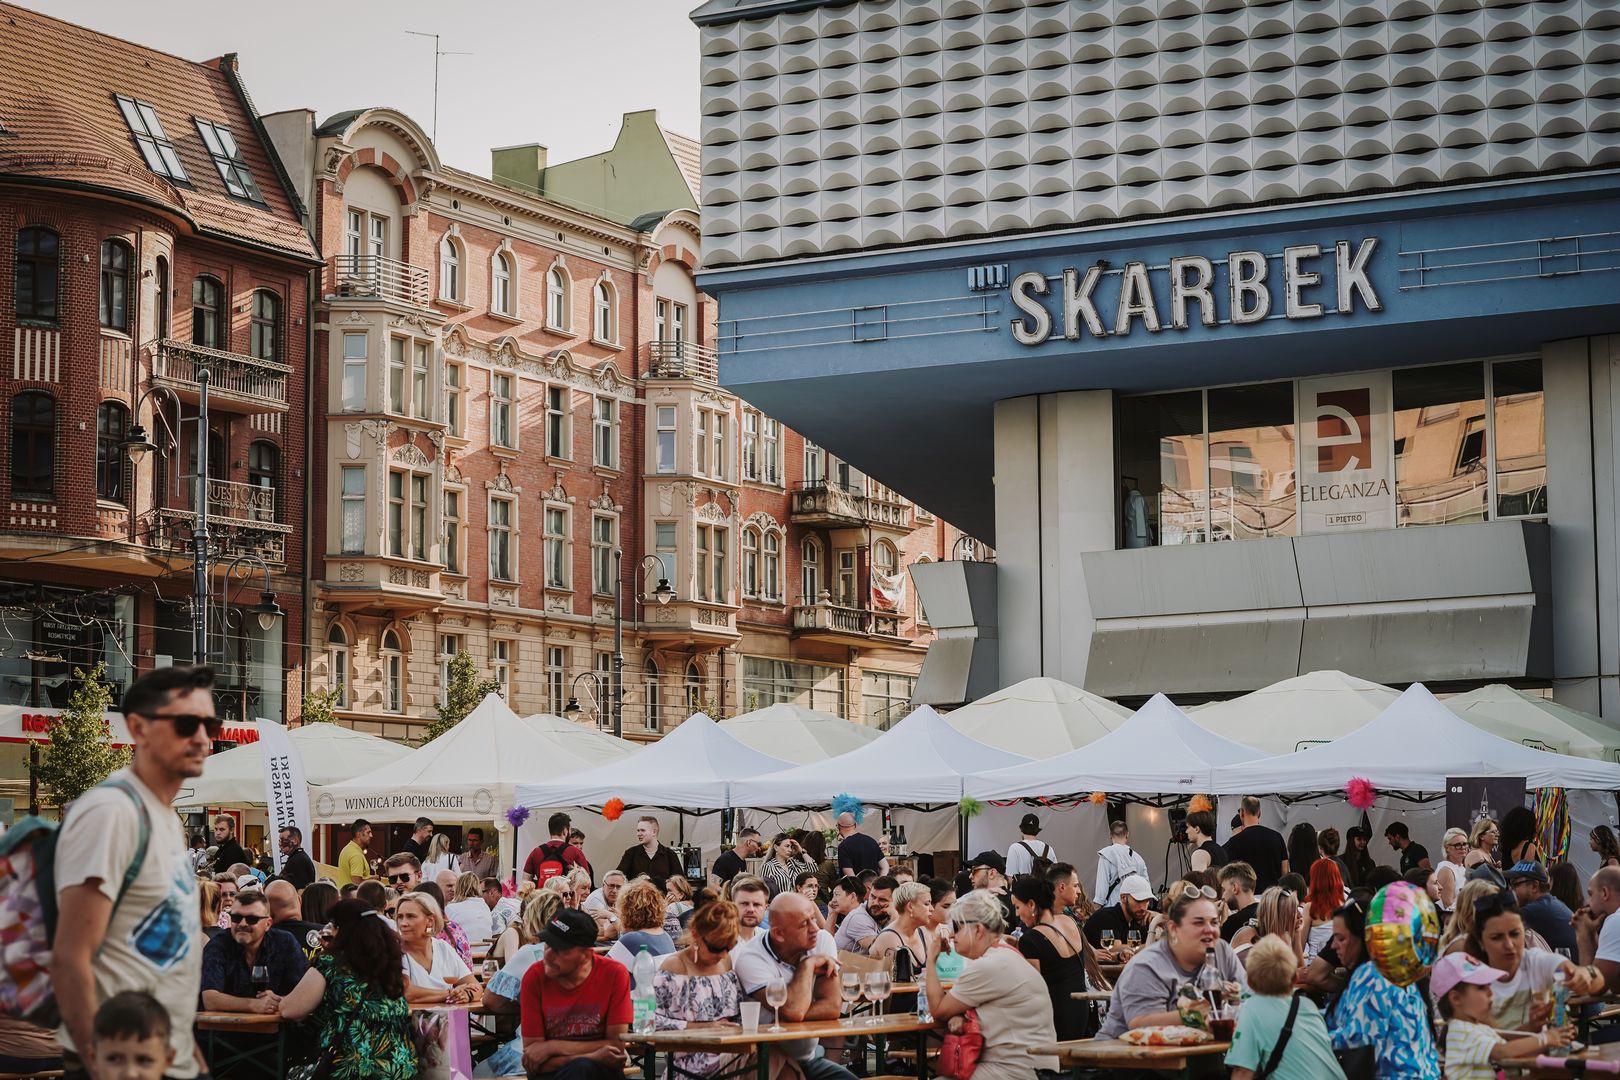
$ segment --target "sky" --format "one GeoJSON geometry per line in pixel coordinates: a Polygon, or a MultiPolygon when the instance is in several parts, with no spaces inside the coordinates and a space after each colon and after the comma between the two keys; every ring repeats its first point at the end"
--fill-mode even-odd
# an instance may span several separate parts
{"type": "Polygon", "coordinates": [[[665,129],[698,138],[698,33],[686,16],[699,0],[470,0],[456,7],[427,0],[279,0],[263,5],[227,0],[18,0],[25,7],[196,61],[236,51],[246,86],[261,114],[308,106],[320,120],[345,109],[384,105],[402,110],[433,134],[433,39],[409,36],[407,30],[441,34],[439,49],[448,54],[440,58],[437,149],[447,164],[488,176],[491,148],[536,142],[546,145],[553,163],[608,150],[624,113],[655,107],[665,129]]]}

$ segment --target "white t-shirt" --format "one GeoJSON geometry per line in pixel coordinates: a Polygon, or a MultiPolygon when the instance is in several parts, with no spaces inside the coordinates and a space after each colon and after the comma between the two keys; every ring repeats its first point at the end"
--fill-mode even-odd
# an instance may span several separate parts
{"type": "Polygon", "coordinates": [[[1144,859],[1126,844],[1111,844],[1099,851],[1096,885],[1091,898],[1101,907],[1107,907],[1117,902],[1119,885],[1125,877],[1136,874],[1148,879],[1148,872],[1144,859]]]}
{"type": "MultiPolygon", "coordinates": [[[[176,1056],[168,1075],[181,1079],[197,1076],[193,1031],[204,942],[198,918],[198,885],[182,827],[172,808],[157,798],[126,767],[112,777],[129,783],[143,800],[150,823],[149,844],[140,872],[111,916],[101,950],[92,960],[98,1003],[122,991],[146,991],[160,1003],[171,1019],[170,1041],[176,1056]]],[[[55,864],[57,893],[95,878],[108,901],[115,901],[138,845],[140,824],[137,808],[125,792],[104,786],[86,793],[70,807],[58,839],[55,864]]],[[[65,1025],[57,1033],[63,1047],[74,1049],[65,1025]]]]}
{"type": "Polygon", "coordinates": [[[1535,992],[1552,990],[1554,971],[1564,962],[1564,958],[1546,949],[1526,948],[1516,972],[1511,978],[1491,984],[1493,998],[1492,1019],[1498,1030],[1527,1030],[1535,992]]]}
{"type": "MultiPolygon", "coordinates": [[[[732,952],[733,969],[742,985],[744,993],[752,997],[768,985],[774,975],[779,975],[784,983],[791,982],[797,968],[780,960],[772,948],[768,932],[757,932],[751,939],[732,952]]],[[[806,1061],[815,1055],[818,1039],[791,1040],[777,1045],[782,1053],[795,1060],[806,1061]]],[[[836,960],[839,951],[832,935],[821,929],[817,934],[816,943],[807,956],[827,956],[836,960]]]]}
{"type": "Polygon", "coordinates": [[[447,989],[455,982],[469,975],[470,971],[452,945],[441,939],[436,938],[432,940],[431,969],[426,969],[408,953],[404,955],[404,971],[408,982],[415,986],[428,989],[447,989]]]}
{"type": "Polygon", "coordinates": [[[490,912],[492,923],[491,935],[503,933],[512,923],[516,921],[520,913],[519,901],[514,897],[503,897],[490,912]]]}
{"type": "Polygon", "coordinates": [[[1594,959],[1620,963],[1620,915],[1611,915],[1606,917],[1600,929],[1597,946],[1594,959]]]}
{"type": "Polygon", "coordinates": [[[1007,876],[1012,877],[1031,873],[1034,858],[1029,849],[1033,849],[1035,854],[1050,861],[1056,861],[1056,856],[1050,845],[1038,839],[1022,839],[1008,848],[1005,859],[1007,876]]]}
{"type": "Polygon", "coordinates": [[[457,860],[455,854],[447,854],[442,859],[423,862],[421,869],[421,876],[424,881],[436,881],[437,875],[446,870],[457,872],[457,860]]]}
{"type": "Polygon", "coordinates": [[[466,935],[469,943],[477,943],[485,941],[492,936],[494,930],[491,910],[481,896],[474,896],[449,904],[445,909],[446,918],[458,924],[466,935]]]}
{"type": "MultiPolygon", "coordinates": [[[[1441,862],[1435,867],[1433,876],[1437,879],[1451,878],[1453,882],[1453,897],[1460,888],[1465,880],[1466,870],[1459,864],[1446,860],[1441,862]]],[[[1448,907],[1441,910],[1450,910],[1448,907]]]]}

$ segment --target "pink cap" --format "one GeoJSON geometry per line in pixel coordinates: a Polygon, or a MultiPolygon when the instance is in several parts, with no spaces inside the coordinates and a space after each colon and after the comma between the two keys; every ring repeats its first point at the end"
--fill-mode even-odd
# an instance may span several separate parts
{"type": "Polygon", "coordinates": [[[1430,986],[1433,997],[1438,1001],[1459,984],[1467,984],[1488,986],[1507,977],[1505,972],[1479,962],[1462,952],[1448,954],[1434,965],[1430,978],[1430,986]]]}

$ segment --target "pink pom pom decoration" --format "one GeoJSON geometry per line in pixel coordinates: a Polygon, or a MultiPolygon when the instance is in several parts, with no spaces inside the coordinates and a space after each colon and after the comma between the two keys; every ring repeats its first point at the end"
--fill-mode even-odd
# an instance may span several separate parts
{"type": "Polygon", "coordinates": [[[1364,811],[1371,809],[1374,805],[1378,794],[1376,787],[1369,780],[1359,777],[1352,777],[1346,785],[1346,792],[1348,801],[1353,808],[1364,811]]]}

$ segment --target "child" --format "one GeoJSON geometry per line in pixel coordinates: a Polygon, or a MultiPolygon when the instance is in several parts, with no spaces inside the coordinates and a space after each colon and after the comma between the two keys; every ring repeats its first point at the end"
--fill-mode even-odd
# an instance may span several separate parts
{"type": "Polygon", "coordinates": [[[1292,944],[1271,933],[1257,940],[1247,954],[1246,969],[1249,988],[1254,995],[1242,1004],[1226,1062],[1233,1080],[1250,1080],[1264,1069],[1272,1080],[1342,1080],[1344,1075],[1334,1055],[1324,1020],[1316,1005],[1304,997],[1299,997],[1290,1036],[1280,1056],[1275,1051],[1292,1006],[1291,992],[1298,961],[1292,944]]]}
{"type": "Polygon", "coordinates": [[[1507,977],[1505,972],[1482,964],[1462,952],[1444,956],[1433,968],[1430,985],[1441,1016],[1446,1020],[1444,1066],[1445,1080],[1492,1080],[1497,1075],[1495,1063],[1508,1058],[1534,1056],[1552,1048],[1568,1045],[1574,1035],[1571,1024],[1560,1028],[1544,1027],[1539,1034],[1506,1040],[1492,1026],[1492,984],[1507,977]]]}
{"type": "Polygon", "coordinates": [[[161,1080],[173,1063],[175,1054],[170,1044],[171,1025],[169,1015],[152,996],[143,992],[124,992],[113,996],[100,1006],[94,1018],[94,1057],[98,1080],[161,1080]]]}

